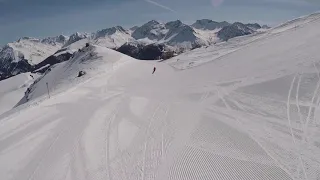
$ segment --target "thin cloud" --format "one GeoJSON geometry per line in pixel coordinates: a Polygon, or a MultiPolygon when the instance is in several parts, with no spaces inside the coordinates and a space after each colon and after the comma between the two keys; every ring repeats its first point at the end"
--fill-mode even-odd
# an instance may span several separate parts
{"type": "Polygon", "coordinates": [[[167,6],[165,6],[154,1],[150,0],[143,0],[154,5],[162,8],[172,12],[176,13],[176,11],[167,6]]]}

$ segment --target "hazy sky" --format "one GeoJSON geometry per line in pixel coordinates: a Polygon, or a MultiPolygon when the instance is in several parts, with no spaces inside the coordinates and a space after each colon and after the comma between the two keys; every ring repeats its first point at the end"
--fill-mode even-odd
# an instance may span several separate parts
{"type": "Polygon", "coordinates": [[[153,19],[165,22],[167,21],[179,19],[186,23],[191,24],[198,19],[206,18],[218,21],[229,21],[256,22],[264,24],[274,25],[293,18],[320,10],[320,0],[0,0],[0,46],[24,36],[39,37],[53,36],[61,34],[68,35],[78,31],[92,32],[104,28],[120,25],[126,27],[130,27],[134,25],[140,25],[148,21],[153,19]]]}

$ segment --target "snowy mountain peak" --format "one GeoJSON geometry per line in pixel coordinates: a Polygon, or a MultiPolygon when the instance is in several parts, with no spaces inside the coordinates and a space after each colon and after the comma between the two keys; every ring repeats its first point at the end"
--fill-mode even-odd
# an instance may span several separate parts
{"type": "Polygon", "coordinates": [[[116,33],[117,32],[126,34],[130,34],[129,33],[127,30],[120,26],[115,26],[115,27],[104,29],[97,32],[95,36],[97,38],[102,37],[109,36],[116,33]]]}
{"type": "Polygon", "coordinates": [[[219,23],[212,20],[206,19],[200,19],[202,20],[198,20],[191,26],[196,26],[194,27],[199,26],[199,28],[201,28],[208,25],[208,24],[213,23],[219,23]]]}
{"type": "Polygon", "coordinates": [[[81,38],[85,38],[89,37],[90,34],[85,32],[77,32],[73,34],[72,34],[69,39],[81,38]]]}
{"type": "Polygon", "coordinates": [[[183,25],[185,25],[179,20],[175,20],[177,21],[172,21],[165,24],[165,27],[169,29],[173,28],[177,28],[183,25]]]}
{"type": "Polygon", "coordinates": [[[140,27],[139,27],[135,30],[140,29],[150,29],[148,30],[153,29],[160,28],[164,28],[164,25],[163,24],[158,22],[159,21],[152,20],[144,24],[140,27]]]}
{"type": "Polygon", "coordinates": [[[68,41],[69,37],[63,35],[59,35],[59,36],[52,37],[48,37],[41,40],[41,43],[44,43],[53,45],[57,45],[57,43],[61,44],[62,45],[66,43],[68,41]]]}
{"type": "Polygon", "coordinates": [[[9,43],[3,47],[0,51],[0,73],[1,75],[0,80],[16,75],[23,72],[30,72],[31,66],[39,63],[54,53],[61,48],[65,41],[64,37],[60,36],[55,37],[47,38],[41,40],[36,38],[28,37],[24,37],[15,42],[9,43]]]}
{"type": "MultiPolygon", "coordinates": [[[[196,23],[201,24],[206,24],[210,23],[215,22],[215,21],[208,19],[200,19],[202,20],[197,20],[196,23]]],[[[217,23],[217,22],[216,21],[216,23],[217,23]]]]}
{"type": "Polygon", "coordinates": [[[1,59],[0,59],[2,62],[2,63],[6,61],[8,61],[12,62],[17,60],[18,59],[14,52],[14,50],[12,46],[11,48],[11,44],[8,44],[4,46],[1,51],[1,59]]]}
{"type": "Polygon", "coordinates": [[[0,80],[4,79],[13,75],[16,75],[23,72],[27,72],[31,69],[31,65],[29,64],[25,58],[25,56],[22,52],[18,51],[15,50],[13,45],[12,44],[8,44],[1,49],[0,54],[0,65],[1,63],[0,70],[0,80]]]}
{"type": "Polygon", "coordinates": [[[239,22],[236,22],[231,25],[223,27],[217,34],[217,35],[221,40],[226,41],[227,41],[232,38],[239,36],[247,35],[251,34],[255,32],[254,30],[248,27],[244,24],[239,22]]]}
{"type": "Polygon", "coordinates": [[[116,26],[114,27],[113,28],[119,31],[125,32],[127,30],[125,29],[121,26],[116,26]]]}
{"type": "Polygon", "coordinates": [[[64,48],[65,47],[69,45],[82,39],[88,38],[90,35],[87,33],[83,33],[77,32],[73,34],[69,37],[68,41],[64,44],[64,48]]]}
{"type": "Polygon", "coordinates": [[[164,30],[165,29],[164,25],[154,20],[153,20],[151,21],[150,21],[140,27],[139,27],[132,33],[132,37],[137,40],[147,38],[150,40],[159,40],[163,38],[165,33],[161,30],[164,30]]]}
{"type": "Polygon", "coordinates": [[[103,29],[99,31],[92,35],[92,38],[90,42],[97,45],[114,49],[114,48],[118,48],[127,42],[132,40],[131,33],[130,31],[120,26],[115,26],[115,27],[103,29]]]}
{"type": "Polygon", "coordinates": [[[56,37],[57,41],[66,41],[70,38],[68,36],[60,35],[56,37]]]}
{"type": "Polygon", "coordinates": [[[32,43],[41,43],[46,44],[57,45],[57,43],[62,44],[66,43],[68,39],[68,37],[63,35],[58,35],[60,36],[51,37],[47,37],[43,39],[40,39],[32,37],[23,37],[17,40],[16,42],[10,43],[8,44],[21,43],[29,42],[32,43]]]}
{"type": "Polygon", "coordinates": [[[226,26],[230,25],[229,23],[225,21],[221,22],[218,22],[207,19],[201,19],[203,20],[198,20],[193,24],[191,26],[197,29],[208,30],[212,30],[225,27],[226,26]]]}
{"type": "Polygon", "coordinates": [[[135,31],[138,27],[139,28],[138,26],[134,26],[130,28],[131,31],[135,31]]]}
{"type": "Polygon", "coordinates": [[[247,31],[251,33],[255,32],[246,25],[240,22],[236,22],[231,25],[234,26],[235,26],[239,29],[245,31],[247,31]]]}
{"type": "Polygon", "coordinates": [[[159,22],[155,20],[152,20],[143,25],[144,26],[152,26],[160,24],[159,22]]]}
{"type": "Polygon", "coordinates": [[[257,23],[249,23],[244,25],[246,25],[246,26],[253,30],[257,30],[262,28],[261,25],[260,25],[257,23]]]}
{"type": "Polygon", "coordinates": [[[172,27],[166,35],[165,39],[169,45],[177,45],[181,43],[183,43],[186,48],[192,48],[193,44],[200,40],[195,34],[196,34],[194,30],[189,26],[185,25],[181,23],[181,24],[175,21],[176,23],[169,24],[173,26],[170,27],[172,27]],[[186,44],[187,42],[187,46],[186,44]]]}
{"type": "Polygon", "coordinates": [[[31,37],[23,37],[19,39],[18,40],[17,42],[27,41],[36,42],[40,42],[41,40],[37,38],[31,37]]]}
{"type": "Polygon", "coordinates": [[[269,29],[272,28],[267,25],[264,25],[260,28],[265,29],[269,29]]]}
{"type": "Polygon", "coordinates": [[[82,36],[83,33],[79,32],[77,32],[71,35],[72,36],[82,36]]]}

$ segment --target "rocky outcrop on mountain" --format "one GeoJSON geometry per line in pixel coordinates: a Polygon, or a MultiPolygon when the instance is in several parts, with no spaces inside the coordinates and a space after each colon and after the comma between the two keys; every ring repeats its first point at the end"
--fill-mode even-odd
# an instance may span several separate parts
{"type": "Polygon", "coordinates": [[[187,49],[193,49],[195,46],[204,45],[206,44],[205,41],[196,36],[196,32],[193,29],[193,28],[185,24],[183,24],[180,20],[169,22],[165,25],[169,30],[164,39],[165,43],[172,46],[184,47],[187,49]]]}
{"type": "Polygon", "coordinates": [[[131,37],[130,30],[127,30],[120,26],[116,26],[114,27],[105,29],[98,31],[92,35],[92,40],[91,38],[90,43],[114,49],[114,48],[118,48],[125,43],[129,41],[133,41],[134,39],[131,37]]]}
{"type": "Polygon", "coordinates": [[[222,28],[230,25],[231,24],[225,21],[221,22],[218,22],[207,19],[201,19],[203,20],[198,20],[193,24],[191,26],[197,29],[208,30],[213,30],[222,28]]]}
{"type": "Polygon", "coordinates": [[[13,48],[7,45],[2,49],[1,54],[2,55],[0,61],[1,66],[0,67],[0,80],[2,80],[11,77],[20,73],[28,72],[32,70],[32,67],[24,57],[25,56],[21,53],[19,53],[15,52],[13,48]]]}
{"type": "Polygon", "coordinates": [[[246,24],[244,25],[251,29],[255,31],[262,28],[261,25],[260,25],[257,23],[248,23],[250,24],[246,24]]]}
{"type": "Polygon", "coordinates": [[[139,53],[143,46],[143,45],[136,43],[127,43],[123,45],[117,49],[116,49],[117,51],[127,55],[131,57],[135,58],[139,57],[139,53]]]}
{"type": "Polygon", "coordinates": [[[148,44],[163,44],[171,46],[176,46],[180,48],[191,49],[200,44],[204,46],[206,41],[198,37],[197,34],[192,27],[183,23],[179,20],[173,21],[163,24],[153,20],[145,24],[138,28],[132,33],[132,37],[139,41],[144,42],[148,44]]]}
{"type": "Polygon", "coordinates": [[[54,41],[53,39],[51,42],[44,40],[34,38],[24,37],[15,42],[8,44],[1,49],[0,54],[0,80],[11,77],[20,73],[28,72],[32,71],[32,66],[40,62],[46,58],[51,55],[56,51],[61,48],[62,44],[58,42],[53,43],[54,41]]]}
{"type": "Polygon", "coordinates": [[[29,64],[27,60],[22,60],[17,62],[13,62],[9,64],[7,65],[9,66],[0,67],[0,81],[11,77],[21,73],[30,72],[32,70],[32,66],[29,64]]]}
{"type": "Polygon", "coordinates": [[[51,66],[55,64],[63,62],[68,60],[74,55],[68,52],[64,52],[66,53],[61,53],[57,55],[54,55],[50,56],[40,63],[32,67],[32,71],[35,73],[43,73],[51,66]]]}
{"type": "Polygon", "coordinates": [[[54,37],[50,37],[42,39],[41,42],[41,43],[50,44],[54,46],[59,45],[57,44],[64,45],[69,39],[69,37],[62,35],[61,35],[54,37]]]}
{"type": "Polygon", "coordinates": [[[114,34],[118,32],[121,33],[125,34],[130,35],[130,33],[122,27],[121,26],[117,26],[115,27],[109,28],[98,31],[94,34],[94,37],[97,38],[109,36],[114,34]]]}
{"type": "Polygon", "coordinates": [[[250,28],[243,24],[238,22],[237,22],[225,27],[220,30],[217,34],[217,35],[220,39],[224,41],[228,41],[229,39],[240,36],[247,35],[254,33],[254,30],[250,29],[250,28]]]}
{"type": "Polygon", "coordinates": [[[138,28],[140,27],[138,26],[134,26],[129,29],[129,30],[133,32],[134,31],[138,28]]]}
{"type": "Polygon", "coordinates": [[[262,28],[263,29],[269,29],[272,28],[267,25],[263,25],[262,28]]]}
{"type": "Polygon", "coordinates": [[[73,34],[69,37],[69,38],[67,42],[65,43],[63,47],[65,47],[71,45],[71,44],[83,39],[90,37],[90,35],[86,33],[81,33],[77,32],[73,34]]]}
{"type": "Polygon", "coordinates": [[[153,40],[157,41],[162,39],[165,35],[167,30],[165,29],[164,24],[158,22],[154,20],[152,20],[145,24],[140,27],[136,28],[136,30],[132,33],[132,37],[137,40],[147,38],[151,40],[153,40]]]}
{"type": "Polygon", "coordinates": [[[173,57],[174,53],[175,52],[166,46],[167,45],[161,44],[154,44],[144,45],[146,46],[139,44],[127,43],[117,49],[117,51],[137,59],[144,60],[153,60],[168,59],[172,57],[173,57]]]}

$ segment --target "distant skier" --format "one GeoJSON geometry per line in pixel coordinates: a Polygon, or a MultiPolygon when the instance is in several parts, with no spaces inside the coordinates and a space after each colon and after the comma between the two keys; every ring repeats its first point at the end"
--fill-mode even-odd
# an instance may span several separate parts
{"type": "Polygon", "coordinates": [[[154,74],[156,70],[156,66],[155,68],[154,66],[152,74],[154,74]]]}

